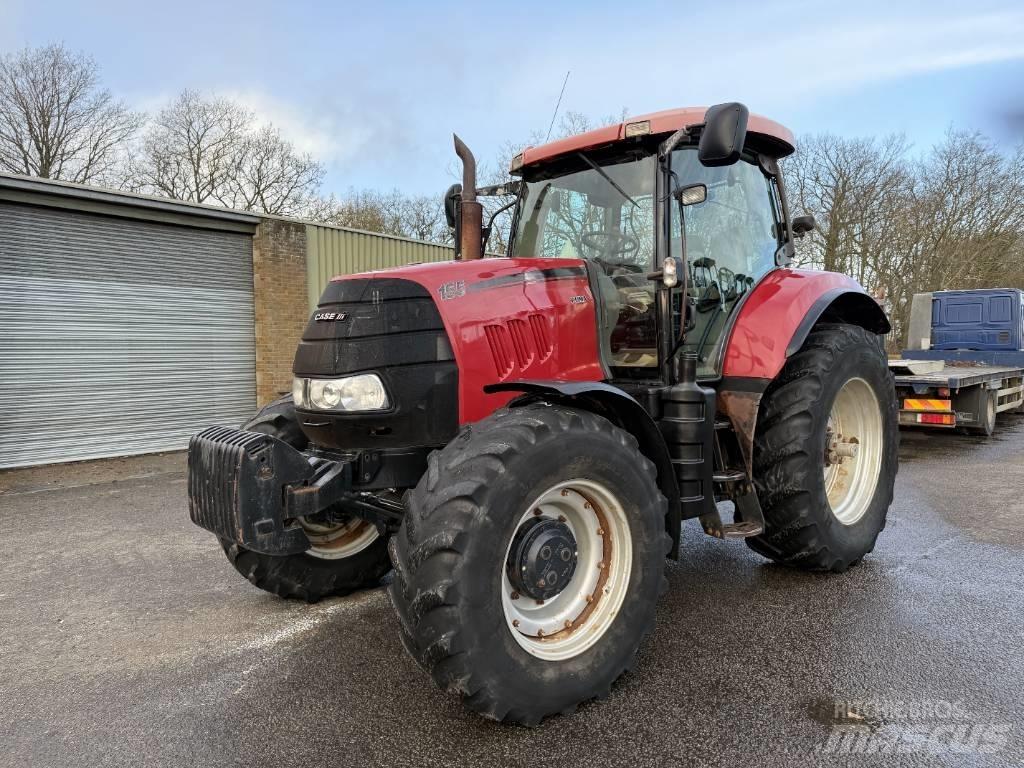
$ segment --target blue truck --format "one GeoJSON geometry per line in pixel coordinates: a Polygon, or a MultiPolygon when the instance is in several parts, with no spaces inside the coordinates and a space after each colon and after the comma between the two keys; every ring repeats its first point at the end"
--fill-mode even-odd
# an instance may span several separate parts
{"type": "Polygon", "coordinates": [[[900,404],[900,425],[906,426],[956,429],[991,436],[1000,413],[1024,413],[1024,291],[1017,289],[978,289],[917,294],[913,297],[906,348],[899,359],[889,361],[900,404]]]}

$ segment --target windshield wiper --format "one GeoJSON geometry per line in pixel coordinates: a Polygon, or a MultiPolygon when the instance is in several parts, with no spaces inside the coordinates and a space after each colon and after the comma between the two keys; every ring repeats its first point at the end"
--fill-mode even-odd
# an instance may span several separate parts
{"type": "Polygon", "coordinates": [[[602,168],[581,152],[575,153],[586,163],[606,180],[625,198],[636,208],[640,207],[637,202],[616,183],[602,168]]]}

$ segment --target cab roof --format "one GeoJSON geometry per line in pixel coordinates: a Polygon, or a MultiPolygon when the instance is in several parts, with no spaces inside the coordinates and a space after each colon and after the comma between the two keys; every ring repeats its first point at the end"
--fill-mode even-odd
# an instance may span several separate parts
{"type": "MultiPolygon", "coordinates": [[[[674,132],[685,126],[703,124],[707,107],[687,107],[662,111],[628,118],[624,121],[534,147],[528,147],[513,161],[516,168],[524,167],[550,160],[569,153],[587,150],[610,144],[632,136],[665,134],[674,132]]],[[[747,143],[750,147],[777,159],[791,154],[795,148],[793,133],[780,124],[760,115],[749,114],[747,143]]]]}

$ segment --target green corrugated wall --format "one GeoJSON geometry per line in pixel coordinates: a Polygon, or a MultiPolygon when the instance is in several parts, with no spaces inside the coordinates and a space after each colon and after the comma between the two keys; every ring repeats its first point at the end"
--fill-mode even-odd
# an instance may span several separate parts
{"type": "Polygon", "coordinates": [[[412,263],[446,261],[454,258],[454,251],[452,247],[374,233],[308,224],[306,228],[307,252],[307,287],[310,310],[314,309],[319,297],[330,278],[337,275],[349,274],[405,265],[412,263]]]}

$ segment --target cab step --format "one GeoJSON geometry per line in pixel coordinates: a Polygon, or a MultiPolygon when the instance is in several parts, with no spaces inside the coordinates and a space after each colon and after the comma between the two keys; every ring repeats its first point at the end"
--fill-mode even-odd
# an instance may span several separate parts
{"type": "Polygon", "coordinates": [[[717,483],[733,483],[743,481],[747,479],[746,473],[740,470],[730,469],[724,470],[713,472],[713,481],[717,483]]]}
{"type": "Polygon", "coordinates": [[[748,485],[749,490],[745,493],[734,498],[734,522],[724,523],[718,510],[700,516],[699,519],[706,534],[721,539],[737,539],[757,536],[763,533],[765,527],[763,515],[756,493],[752,487],[748,485]]]}
{"type": "Polygon", "coordinates": [[[721,538],[734,539],[745,538],[759,535],[764,532],[763,526],[755,522],[745,522],[741,521],[722,525],[721,532],[721,538]]]}

